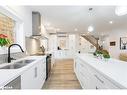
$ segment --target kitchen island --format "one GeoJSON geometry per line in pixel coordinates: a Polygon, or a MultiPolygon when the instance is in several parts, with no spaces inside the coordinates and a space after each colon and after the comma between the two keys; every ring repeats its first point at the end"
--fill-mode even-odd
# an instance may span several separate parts
{"type": "Polygon", "coordinates": [[[79,81],[82,87],[82,88],[87,89],[122,89],[127,88],[127,62],[126,62],[111,58],[107,60],[101,59],[99,59],[95,57],[91,54],[77,54],[76,58],[75,59],[74,70],[79,81]]]}

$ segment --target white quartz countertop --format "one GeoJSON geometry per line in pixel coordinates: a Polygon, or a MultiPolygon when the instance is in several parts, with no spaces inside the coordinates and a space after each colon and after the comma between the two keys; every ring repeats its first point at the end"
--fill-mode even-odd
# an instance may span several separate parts
{"type": "Polygon", "coordinates": [[[95,58],[93,55],[89,54],[80,54],[76,55],[83,61],[85,61],[85,63],[87,63],[91,66],[93,67],[102,74],[108,78],[109,78],[109,80],[113,81],[122,88],[127,88],[127,62],[121,61],[116,59],[110,58],[110,59],[106,61],[102,59],[95,58]]]}
{"type": "Polygon", "coordinates": [[[25,59],[29,60],[27,59],[32,59],[36,60],[31,63],[21,68],[15,69],[0,69],[0,89],[2,89],[2,87],[9,83],[11,81],[24,73],[24,71],[28,70],[30,68],[34,65],[37,64],[35,63],[43,59],[46,59],[46,56],[27,56],[29,57],[22,58],[18,60],[14,61],[11,63],[9,63],[1,64],[0,67],[2,67],[9,64],[13,64],[17,61],[24,60],[25,59]]]}

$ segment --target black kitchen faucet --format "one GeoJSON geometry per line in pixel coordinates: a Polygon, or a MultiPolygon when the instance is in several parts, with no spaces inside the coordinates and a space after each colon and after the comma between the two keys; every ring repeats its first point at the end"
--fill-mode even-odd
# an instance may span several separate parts
{"type": "Polygon", "coordinates": [[[15,46],[19,46],[22,52],[24,52],[22,48],[19,44],[11,44],[8,48],[8,63],[10,63],[13,58],[10,57],[10,49],[11,47],[17,45],[15,46]]]}

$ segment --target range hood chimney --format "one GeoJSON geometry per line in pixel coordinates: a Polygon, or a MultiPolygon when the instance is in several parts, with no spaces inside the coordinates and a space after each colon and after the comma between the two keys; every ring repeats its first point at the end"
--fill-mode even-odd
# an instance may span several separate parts
{"type": "Polygon", "coordinates": [[[41,14],[38,12],[34,12],[36,11],[32,12],[32,34],[31,38],[41,38],[42,37],[41,32],[41,14]]]}

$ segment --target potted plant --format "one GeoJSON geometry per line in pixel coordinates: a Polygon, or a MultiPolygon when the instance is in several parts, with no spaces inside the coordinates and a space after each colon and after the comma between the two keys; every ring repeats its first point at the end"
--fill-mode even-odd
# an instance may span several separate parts
{"type": "Polygon", "coordinates": [[[101,57],[102,53],[100,50],[97,50],[92,54],[97,57],[101,57]]]}
{"type": "Polygon", "coordinates": [[[103,57],[109,59],[110,57],[110,55],[108,54],[103,54],[103,57]]]}
{"type": "Polygon", "coordinates": [[[102,60],[102,56],[105,60],[108,60],[110,57],[109,52],[106,50],[96,50],[93,54],[93,55],[101,58],[102,60]]]}
{"type": "Polygon", "coordinates": [[[0,46],[2,47],[7,45],[11,43],[10,42],[7,36],[8,35],[0,34],[0,46]]]}
{"type": "Polygon", "coordinates": [[[104,60],[107,61],[108,61],[109,58],[110,60],[110,55],[108,54],[103,54],[104,60]]]}
{"type": "Polygon", "coordinates": [[[102,53],[103,53],[103,57],[106,59],[109,59],[110,57],[109,52],[107,50],[103,50],[102,53]]]}

